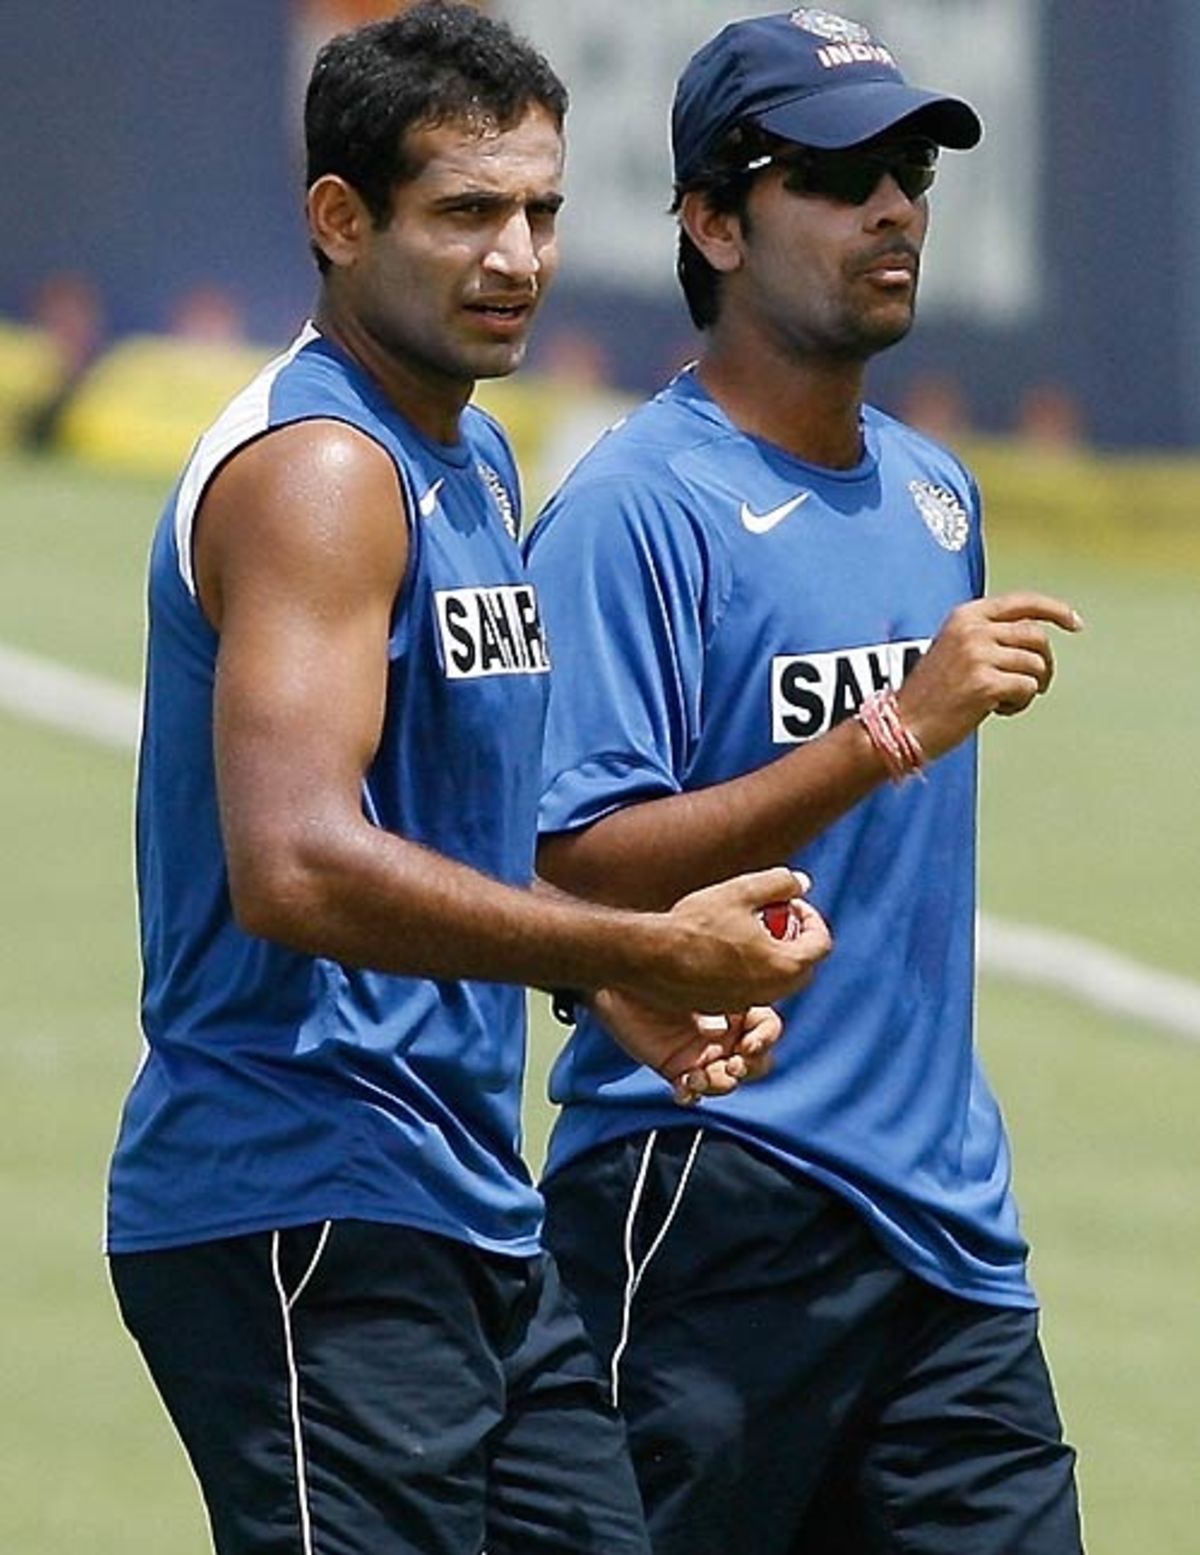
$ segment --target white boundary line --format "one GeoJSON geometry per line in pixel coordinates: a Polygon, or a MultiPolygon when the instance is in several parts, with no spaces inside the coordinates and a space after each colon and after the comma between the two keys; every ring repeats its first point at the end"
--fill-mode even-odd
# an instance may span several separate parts
{"type": "MultiPolygon", "coordinates": [[[[1110,1014],[1127,1015],[1179,1037],[1200,1043],[1200,982],[1153,968],[1083,938],[1054,930],[1008,922],[983,914],[980,918],[980,971],[1049,989],[1110,1014]]],[[[0,644],[0,709],[127,752],[136,748],[140,719],[140,699],[131,689],[0,644]]]]}
{"type": "Polygon", "coordinates": [[[1194,1042],[1200,1042],[1200,984],[1185,977],[1152,968],[1081,937],[1054,930],[1002,921],[985,914],[980,917],[980,969],[984,972],[1056,991],[1108,1014],[1127,1015],[1194,1042]]]}
{"type": "Polygon", "coordinates": [[[127,752],[136,748],[140,724],[140,700],[133,691],[116,683],[77,671],[0,643],[0,710],[127,752]]]}

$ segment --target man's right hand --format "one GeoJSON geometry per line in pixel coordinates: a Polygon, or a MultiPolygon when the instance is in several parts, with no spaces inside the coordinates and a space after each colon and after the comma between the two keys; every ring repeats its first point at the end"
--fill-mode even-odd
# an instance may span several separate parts
{"type": "Polygon", "coordinates": [[[659,1003],[717,1011],[741,1011],[753,1005],[769,1004],[802,988],[832,946],[831,936],[819,912],[803,899],[810,882],[786,867],[778,867],[740,876],[697,890],[680,899],[667,916],[667,927],[675,931],[673,954],[649,967],[636,992],[659,1003]],[[770,904],[790,900],[799,921],[799,933],[789,939],[775,939],[762,922],[762,910],[770,904]]]}
{"type": "Polygon", "coordinates": [[[589,1000],[590,1008],[622,1048],[639,1063],[656,1071],[671,1087],[675,1101],[686,1107],[707,1097],[729,1095],[742,1084],[760,1080],[771,1070],[771,1051],[782,1034],[782,1020],[771,1006],[760,1006],[726,1016],[711,1016],[691,1011],[669,1010],[618,989],[599,989],[589,1000]]]}
{"type": "Polygon", "coordinates": [[[1083,629],[1082,619],[1067,602],[1037,592],[1015,592],[960,604],[947,618],[920,664],[912,671],[898,694],[898,707],[906,724],[918,740],[929,761],[956,747],[990,714],[1011,715],[1022,711],[1049,687],[1055,669],[1048,624],[1073,633],[1083,629]]]}

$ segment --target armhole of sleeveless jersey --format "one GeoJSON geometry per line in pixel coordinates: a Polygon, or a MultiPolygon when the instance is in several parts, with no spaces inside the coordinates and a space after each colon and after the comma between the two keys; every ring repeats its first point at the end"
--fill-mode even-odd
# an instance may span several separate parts
{"type": "Polygon", "coordinates": [[[271,429],[270,416],[271,394],[278,376],[318,334],[312,324],[306,325],[289,349],[273,359],[232,401],[198,441],[185,468],[174,500],[173,527],[176,562],[182,582],[189,595],[199,604],[193,558],[195,520],[202,499],[215,475],[235,453],[271,429]]]}
{"type": "Polygon", "coordinates": [[[398,589],[392,617],[393,624],[406,603],[414,562],[414,550],[419,544],[420,529],[416,523],[417,499],[409,473],[385,444],[352,419],[325,411],[311,416],[299,416],[253,431],[224,452],[223,456],[209,468],[202,484],[198,484],[190,499],[190,511],[184,516],[180,514],[177,500],[175,519],[175,540],[179,570],[185,586],[198,610],[204,614],[195,580],[194,551],[197,518],[205,495],[212,482],[231,459],[270,433],[311,421],[323,421],[348,427],[372,442],[388,460],[396,479],[400,502],[401,520],[407,531],[408,543],[404,576],[398,589]]]}

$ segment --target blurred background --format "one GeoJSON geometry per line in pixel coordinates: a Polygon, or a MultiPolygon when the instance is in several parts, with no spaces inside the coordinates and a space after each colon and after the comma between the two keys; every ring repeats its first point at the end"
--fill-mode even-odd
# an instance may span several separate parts
{"type": "MultiPolygon", "coordinates": [[[[857,0],[849,13],[876,26],[915,80],[967,96],[989,127],[977,153],[943,157],[916,332],[872,367],[870,397],[956,447],[980,474],[989,519],[993,587],[1036,586],[1066,594],[1089,622],[1084,636],[1063,644],[1054,694],[1025,717],[985,731],[981,1043],[1015,1135],[1018,1183],[1068,1432],[1078,1445],[1092,1555],[1195,1555],[1200,1542],[1200,910],[1200,694],[1200,13],[1193,0],[1124,7],[1085,0],[857,0]]],[[[334,31],[400,8],[371,0],[6,1],[0,8],[0,228],[0,924],[0,1084],[9,1104],[0,1146],[0,1547],[25,1555],[201,1555],[208,1545],[191,1477],[110,1302],[99,1246],[105,1164],[119,1106],[139,1052],[129,816],[147,540],[169,484],[205,421],[292,335],[312,303],[315,276],[303,233],[300,98],[315,49],[334,31]]],[[[492,6],[545,49],[572,90],[563,270],[521,375],[480,389],[515,437],[532,508],[598,432],[696,351],[674,278],[666,125],[674,77],[689,53],[721,24],[753,9],[716,0],[497,0],[492,6]]],[[[528,1154],[537,1167],[548,1122],[541,1082],[557,1036],[534,1001],[528,1154]]]]}
{"type": "MultiPolygon", "coordinates": [[[[933,243],[923,279],[921,328],[903,350],[881,358],[874,376],[876,397],[946,429],[1023,434],[1054,445],[1082,439],[1102,448],[1188,448],[1200,439],[1200,183],[1192,174],[1200,136],[1200,9],[1186,0],[1136,7],[1060,0],[863,0],[856,13],[877,26],[914,78],[967,95],[990,129],[978,152],[942,159],[933,243]]],[[[150,334],[212,345],[240,339],[268,347],[287,340],[311,301],[313,272],[302,231],[301,94],[315,48],[335,29],[396,8],[385,0],[161,0],[157,3],[6,0],[0,83],[7,166],[0,187],[0,317],[48,332],[61,376],[75,375],[120,340],[150,334]]],[[[748,8],[720,0],[610,0],[602,6],[556,4],[554,0],[497,0],[493,7],[542,44],[573,90],[563,275],[542,322],[532,367],[637,393],[660,382],[693,348],[673,279],[666,125],[672,81],[683,60],[720,24],[748,8]]],[[[97,427],[72,426],[71,442],[101,438],[97,427]]]]}

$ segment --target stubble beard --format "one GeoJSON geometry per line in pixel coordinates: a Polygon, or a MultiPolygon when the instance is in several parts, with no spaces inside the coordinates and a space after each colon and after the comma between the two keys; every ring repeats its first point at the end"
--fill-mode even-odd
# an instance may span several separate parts
{"type": "Polygon", "coordinates": [[[915,322],[915,290],[902,309],[898,302],[884,310],[873,308],[847,308],[838,322],[828,333],[823,345],[826,352],[835,359],[863,363],[902,341],[912,329],[915,322]]]}

